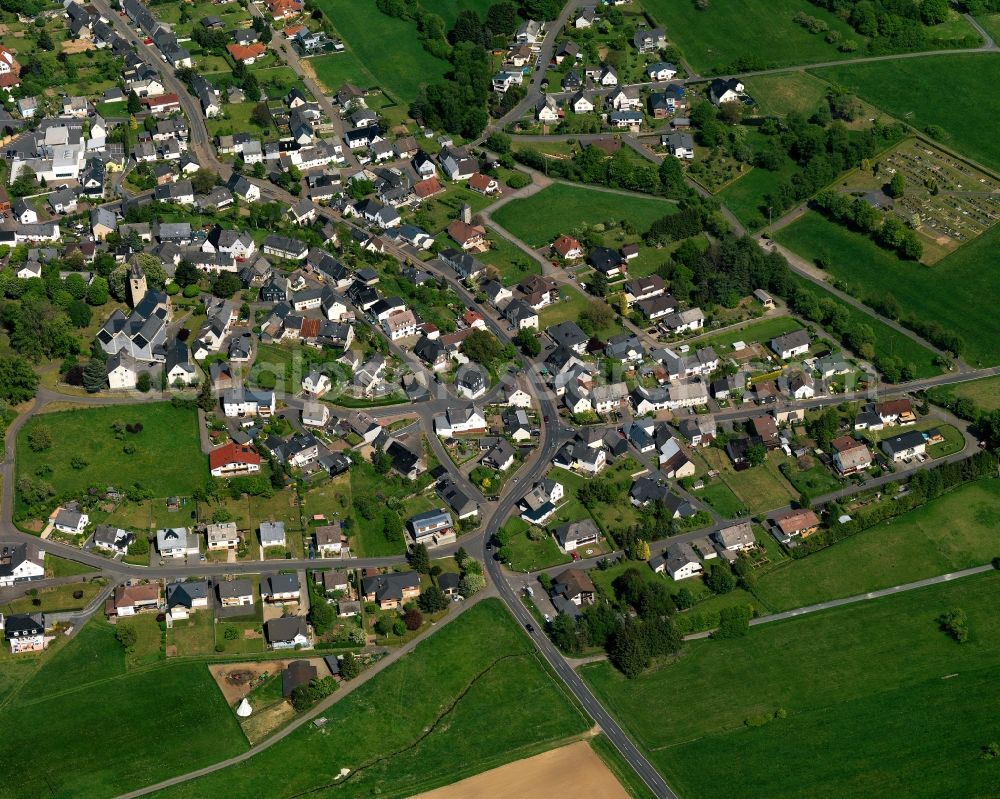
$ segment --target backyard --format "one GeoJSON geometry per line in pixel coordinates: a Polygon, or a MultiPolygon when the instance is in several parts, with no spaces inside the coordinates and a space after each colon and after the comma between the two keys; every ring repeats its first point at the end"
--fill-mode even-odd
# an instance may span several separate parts
{"type": "Polygon", "coordinates": [[[721,479],[752,514],[758,514],[774,509],[784,507],[797,497],[797,493],[779,471],[776,457],[768,457],[765,463],[739,472],[734,470],[729,459],[723,450],[715,447],[701,449],[698,454],[710,468],[719,470],[721,479]]]}
{"type": "Polygon", "coordinates": [[[841,799],[848,784],[851,797],[934,797],[950,795],[960,783],[963,796],[985,799],[995,793],[995,765],[977,757],[994,727],[1000,701],[992,689],[1000,663],[1000,619],[994,611],[1000,575],[989,573],[956,582],[755,628],[744,638],[688,642],[682,657],[629,681],[606,662],[581,667],[581,674],[680,795],[716,799],[756,796],[808,796],[814,799],[841,799]],[[936,617],[954,606],[966,610],[973,636],[969,644],[960,645],[939,629],[936,617]],[[669,701],[650,704],[650,697],[662,697],[678,687],[699,700],[697,714],[669,701]],[[776,756],[789,741],[795,741],[794,755],[776,756]],[[705,768],[708,761],[735,764],[731,769],[705,768]]]}

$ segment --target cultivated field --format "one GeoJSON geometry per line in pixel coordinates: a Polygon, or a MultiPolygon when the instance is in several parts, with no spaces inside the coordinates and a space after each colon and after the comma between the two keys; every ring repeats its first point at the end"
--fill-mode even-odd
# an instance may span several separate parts
{"type": "Polygon", "coordinates": [[[318,79],[333,93],[346,81],[364,88],[380,87],[398,102],[408,103],[416,98],[421,85],[439,80],[449,68],[448,63],[431,55],[421,46],[413,23],[383,14],[377,10],[372,0],[319,0],[318,7],[326,14],[342,37],[346,48],[346,52],[309,59],[318,79]]]}
{"type": "Polygon", "coordinates": [[[491,770],[451,785],[418,795],[415,799],[491,799],[498,796],[518,797],[522,799],[549,799],[555,793],[572,795],[577,799],[628,799],[628,795],[598,755],[585,740],[491,770]]]}
{"type": "Polygon", "coordinates": [[[832,278],[842,281],[850,292],[861,299],[880,298],[891,295],[897,299],[904,315],[940,323],[944,328],[961,336],[964,346],[961,354],[971,363],[989,365],[1000,363],[1000,319],[994,309],[1000,297],[1000,285],[991,266],[1000,240],[1000,227],[995,227],[931,267],[901,260],[864,237],[813,212],[809,213],[775,234],[775,238],[790,249],[808,259],[822,258],[832,278]]]}
{"type": "Polygon", "coordinates": [[[47,473],[45,479],[54,485],[59,493],[81,493],[91,486],[124,488],[139,482],[157,497],[189,493],[196,487],[203,485],[208,477],[207,459],[200,450],[196,411],[175,407],[169,403],[152,403],[118,407],[109,406],[48,413],[32,417],[19,432],[17,443],[18,474],[32,476],[47,473]],[[31,432],[40,428],[48,429],[52,443],[49,448],[35,452],[28,444],[31,432]],[[136,434],[125,432],[119,438],[112,426],[119,421],[125,424],[142,423],[142,431],[136,434]],[[125,454],[127,445],[136,448],[132,454],[125,454]],[[73,462],[75,457],[83,464],[77,469],[73,462]]]}
{"type": "Polygon", "coordinates": [[[1000,697],[992,687],[1000,673],[1000,619],[994,611],[1000,576],[993,572],[956,582],[755,628],[743,639],[689,642],[679,661],[652,670],[630,681],[605,662],[584,666],[580,672],[681,796],[717,799],[757,796],[826,799],[879,799],[888,796],[931,798],[954,794],[957,785],[963,797],[988,798],[996,795],[996,764],[978,759],[982,747],[993,740],[1000,697]],[[968,612],[971,642],[960,645],[939,629],[936,617],[955,606],[968,612]],[[695,714],[685,704],[650,700],[668,695],[679,687],[698,700],[695,714]],[[705,763],[727,763],[727,768],[707,768],[705,763]]]}
{"type": "Polygon", "coordinates": [[[1000,58],[993,54],[969,54],[878,62],[817,70],[816,74],[836,85],[842,86],[889,113],[921,130],[933,125],[941,130],[932,132],[935,138],[943,134],[942,142],[988,167],[1000,170],[1000,141],[995,133],[995,116],[993,103],[983,102],[983,98],[992,96],[1000,79],[1000,58]],[[947,87],[947,102],[927,102],[928,94],[943,86],[947,87]]]}
{"type": "Polygon", "coordinates": [[[43,795],[103,799],[245,751],[247,744],[232,712],[202,663],[164,664],[161,668],[126,671],[124,651],[113,636],[113,627],[96,619],[79,632],[77,637],[42,666],[0,710],[0,725],[19,734],[0,736],[0,758],[9,763],[32,759],[33,767],[21,771],[17,780],[4,780],[0,792],[5,799],[31,799],[43,795]],[[182,730],[184,746],[150,745],[182,730]]]}
{"type": "Polygon", "coordinates": [[[624,195],[582,187],[556,183],[527,198],[511,201],[496,211],[493,217],[498,224],[533,248],[546,246],[562,233],[571,234],[573,230],[583,224],[593,225],[598,223],[619,222],[626,219],[640,232],[647,231],[654,220],[676,212],[676,206],[668,201],[624,195]]]}
{"type": "Polygon", "coordinates": [[[792,560],[758,579],[758,596],[775,610],[783,610],[905,583],[986,563],[996,554],[1000,524],[1000,480],[989,480],[966,485],[923,507],[840,542],[800,560],[792,560]]]}
{"type": "Polygon", "coordinates": [[[553,743],[582,735],[590,725],[549,674],[520,629],[497,599],[486,599],[419,645],[414,652],[339,702],[324,714],[329,722],[320,730],[309,724],[244,763],[156,794],[160,797],[240,796],[248,799],[316,793],[325,796],[357,797],[377,794],[382,797],[407,797],[552,748],[553,743]],[[347,778],[338,777],[343,767],[352,770],[347,778]]]}

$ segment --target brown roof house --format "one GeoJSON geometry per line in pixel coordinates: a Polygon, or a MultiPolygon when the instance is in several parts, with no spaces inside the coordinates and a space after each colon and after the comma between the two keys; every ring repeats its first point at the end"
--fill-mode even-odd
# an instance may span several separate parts
{"type": "Polygon", "coordinates": [[[866,444],[849,436],[841,436],[831,441],[831,446],[834,451],[832,459],[837,470],[843,475],[851,474],[868,469],[872,463],[872,456],[866,444]]]}
{"type": "Polygon", "coordinates": [[[488,249],[488,243],[485,228],[480,225],[469,224],[459,219],[451,221],[447,227],[447,234],[465,251],[473,250],[482,251],[488,249]]]}
{"type": "Polygon", "coordinates": [[[155,611],[160,607],[160,585],[158,581],[149,584],[126,586],[118,586],[115,590],[113,597],[108,599],[106,603],[106,615],[110,617],[118,617],[133,616],[140,612],[155,611]]]}
{"type": "Polygon", "coordinates": [[[584,570],[573,568],[567,568],[553,579],[552,591],[553,605],[561,612],[566,612],[561,605],[570,604],[576,607],[593,604],[595,597],[596,589],[591,579],[584,570]]]}
{"type": "Polygon", "coordinates": [[[811,509],[801,508],[782,512],[774,516],[772,534],[782,543],[789,544],[795,536],[805,538],[817,530],[819,523],[818,517],[811,509]]]}

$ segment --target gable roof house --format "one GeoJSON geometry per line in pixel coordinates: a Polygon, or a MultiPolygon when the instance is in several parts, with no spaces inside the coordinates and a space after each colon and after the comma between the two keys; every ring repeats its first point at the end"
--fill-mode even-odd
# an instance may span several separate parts
{"type": "Polygon", "coordinates": [[[592,519],[588,518],[581,521],[559,525],[553,529],[553,535],[557,544],[562,552],[568,553],[584,547],[596,546],[600,537],[600,531],[592,519]]]}
{"type": "Polygon", "coordinates": [[[269,647],[275,649],[310,648],[310,642],[305,618],[301,616],[286,616],[264,622],[264,635],[269,647]]]}
{"type": "Polygon", "coordinates": [[[804,538],[816,531],[819,525],[819,519],[813,510],[805,508],[782,511],[772,518],[772,535],[782,543],[789,544],[795,536],[804,538]]]}
{"type": "Polygon", "coordinates": [[[266,602],[276,603],[299,600],[301,594],[301,590],[297,573],[281,573],[262,576],[260,587],[262,599],[266,602]]]}
{"type": "Polygon", "coordinates": [[[667,43],[665,33],[662,28],[657,28],[651,29],[644,27],[638,27],[633,36],[633,43],[636,49],[640,53],[651,53],[665,48],[667,43]]]}
{"type": "Polygon", "coordinates": [[[414,599],[420,595],[420,580],[417,572],[407,571],[405,572],[392,572],[385,574],[371,575],[363,578],[362,585],[362,592],[366,602],[377,602],[381,609],[394,609],[400,607],[408,600],[414,599]]]}
{"type": "Polygon", "coordinates": [[[32,542],[21,544],[0,544],[0,587],[9,587],[21,582],[27,582],[43,579],[45,572],[44,562],[45,552],[32,542]]]}

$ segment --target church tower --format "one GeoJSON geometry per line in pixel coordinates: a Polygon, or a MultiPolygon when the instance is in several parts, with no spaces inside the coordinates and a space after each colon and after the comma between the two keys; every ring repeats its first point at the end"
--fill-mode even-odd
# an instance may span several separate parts
{"type": "Polygon", "coordinates": [[[141,267],[138,263],[133,262],[129,274],[129,293],[131,305],[134,309],[139,304],[147,292],[147,283],[145,274],[141,267]]]}

